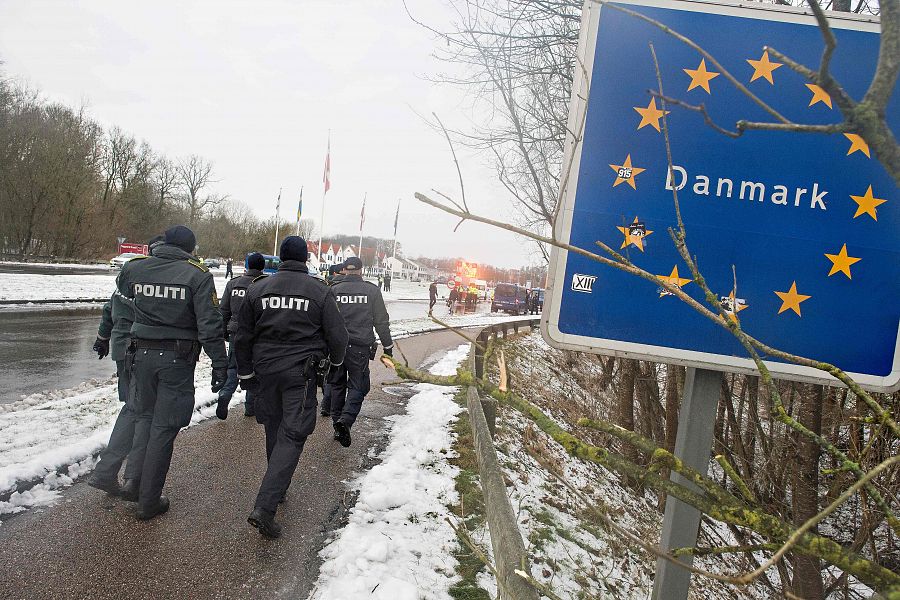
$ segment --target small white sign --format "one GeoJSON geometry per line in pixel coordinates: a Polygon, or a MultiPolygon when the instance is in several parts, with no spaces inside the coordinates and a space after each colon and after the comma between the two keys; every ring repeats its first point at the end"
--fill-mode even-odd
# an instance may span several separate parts
{"type": "Polygon", "coordinates": [[[573,274],[571,289],[578,292],[592,293],[592,288],[596,279],[596,276],[587,275],[577,274],[573,274]]]}

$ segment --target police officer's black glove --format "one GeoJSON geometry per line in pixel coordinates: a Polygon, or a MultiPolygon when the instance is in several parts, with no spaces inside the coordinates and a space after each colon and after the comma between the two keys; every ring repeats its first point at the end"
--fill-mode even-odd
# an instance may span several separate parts
{"type": "Polygon", "coordinates": [[[110,347],[110,343],[109,339],[104,340],[98,337],[95,341],[93,345],[92,350],[98,354],[98,359],[102,359],[109,354],[110,347]]]}
{"type": "Polygon", "coordinates": [[[390,357],[393,357],[393,345],[392,347],[383,349],[383,354],[390,357]]]}
{"type": "Polygon", "coordinates": [[[239,379],[239,384],[241,389],[245,391],[256,391],[259,387],[259,381],[255,375],[249,378],[239,379]]]}
{"type": "Polygon", "coordinates": [[[227,367],[222,367],[216,368],[214,367],[212,371],[211,388],[212,392],[216,393],[223,388],[227,380],[227,367]]]}
{"type": "Polygon", "coordinates": [[[230,397],[220,396],[218,400],[216,411],[216,416],[221,420],[226,420],[228,415],[228,411],[230,402],[230,397]]]}

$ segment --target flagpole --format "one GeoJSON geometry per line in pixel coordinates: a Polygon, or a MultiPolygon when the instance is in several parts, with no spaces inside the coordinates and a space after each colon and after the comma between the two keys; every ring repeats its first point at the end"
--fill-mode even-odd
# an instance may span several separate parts
{"type": "Polygon", "coordinates": [[[328,131],[328,143],[327,147],[325,171],[323,177],[323,190],[319,237],[318,244],[318,257],[321,270],[322,258],[322,239],[324,232],[325,206],[325,200],[327,192],[330,186],[330,128],[328,131]]]}
{"type": "Polygon", "coordinates": [[[275,241],[274,246],[273,255],[278,255],[278,242],[279,230],[280,222],[279,224],[280,216],[280,199],[282,191],[280,187],[276,206],[275,223],[275,241]]]}
{"type": "Polygon", "coordinates": [[[363,235],[363,231],[365,212],[364,214],[367,195],[367,192],[365,192],[361,215],[360,232],[358,249],[359,255],[360,260],[362,261],[362,253],[363,235]]]}
{"type": "Polygon", "coordinates": [[[295,235],[300,236],[300,223],[302,212],[303,187],[301,186],[301,190],[300,195],[298,207],[296,227],[296,231],[295,235]]]}
{"type": "Polygon", "coordinates": [[[397,236],[397,228],[399,213],[400,200],[398,199],[397,211],[395,215],[394,234],[393,249],[392,254],[392,258],[396,258],[397,236]]]}

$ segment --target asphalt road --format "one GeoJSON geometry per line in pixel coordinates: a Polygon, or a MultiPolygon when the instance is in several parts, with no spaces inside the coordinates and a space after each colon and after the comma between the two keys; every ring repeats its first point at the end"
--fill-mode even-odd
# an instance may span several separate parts
{"type": "MultiPolygon", "coordinates": [[[[81,482],[63,492],[63,500],[52,507],[29,511],[5,521],[0,528],[0,598],[29,600],[52,599],[184,599],[305,598],[312,589],[320,564],[318,554],[333,529],[340,527],[353,501],[344,482],[373,464],[368,450],[382,448],[386,440],[384,417],[402,412],[405,402],[389,384],[395,376],[379,363],[372,363],[372,389],[353,432],[354,444],[345,450],[332,440],[331,422],[322,419],[308,441],[286,500],[277,517],[285,527],[281,539],[270,542],[246,523],[265,467],[263,428],[236,409],[225,423],[214,419],[182,432],[177,439],[174,458],[165,491],[172,503],[169,513],[144,524],[131,515],[132,504],[111,498],[81,482]]],[[[452,332],[437,332],[399,341],[410,365],[431,364],[445,350],[456,347],[462,340],[452,332]]]]}
{"type": "MultiPolygon", "coordinates": [[[[0,404],[18,401],[22,396],[47,390],[68,389],[91,379],[106,379],[115,373],[115,364],[107,358],[101,361],[91,349],[96,336],[101,314],[100,310],[82,309],[59,309],[44,311],[8,311],[0,313],[0,373],[0,404]]],[[[428,304],[427,300],[415,301],[387,300],[386,305],[393,321],[426,316],[428,304]]]]}

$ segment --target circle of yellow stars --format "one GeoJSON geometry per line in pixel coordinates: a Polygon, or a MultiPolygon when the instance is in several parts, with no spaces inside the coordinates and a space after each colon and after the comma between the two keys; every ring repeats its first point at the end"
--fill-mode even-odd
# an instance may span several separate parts
{"type": "MultiPolygon", "coordinates": [[[[683,72],[690,78],[687,91],[699,89],[712,96],[711,82],[721,74],[708,69],[705,58],[701,59],[696,69],[682,68],[683,72]]],[[[633,110],[641,117],[636,130],[650,127],[657,132],[661,132],[660,120],[671,112],[657,106],[656,98],[652,96],[647,106],[632,106],[633,110]]],[[[753,70],[749,81],[765,80],[771,85],[775,85],[774,72],[784,64],[770,60],[769,50],[764,50],[759,59],[745,59],[753,70]]],[[[878,221],[877,209],[888,201],[876,196],[872,185],[861,195],[849,195],[856,204],[856,210],[852,218],[866,216],[878,221]]],[[[849,255],[845,242],[837,253],[823,254],[831,263],[828,278],[840,273],[852,280],[851,267],[863,259],[849,255]]],[[[811,295],[799,293],[795,279],[787,291],[773,291],[782,301],[778,314],[790,311],[801,317],[801,304],[810,299],[811,295]]],[[[636,177],[647,169],[634,166],[630,152],[621,164],[609,164],[610,168],[616,173],[613,188],[625,182],[636,191],[636,177]]],[[[644,229],[636,216],[632,225],[640,224],[641,228],[616,227],[625,236],[620,248],[624,249],[631,245],[644,252],[644,239],[654,232],[644,229]]],[[[812,93],[808,108],[821,106],[834,109],[831,95],[819,85],[807,83],[806,88],[812,93]]],[[[870,160],[871,154],[868,144],[858,133],[842,133],[850,143],[847,156],[859,153],[870,160]]],[[[736,299],[733,289],[729,296],[722,296],[723,304],[733,308],[725,311],[729,318],[737,320],[737,313],[749,307],[744,299],[736,299]]],[[[660,280],[679,289],[694,280],[680,277],[677,264],[669,275],[656,275],[660,280]]],[[[659,292],[660,298],[673,294],[662,287],[659,292]]]]}

